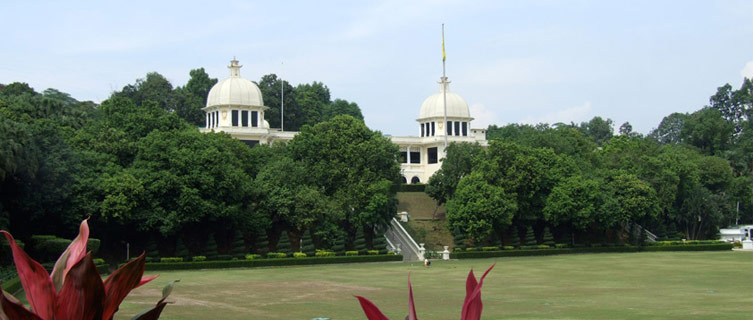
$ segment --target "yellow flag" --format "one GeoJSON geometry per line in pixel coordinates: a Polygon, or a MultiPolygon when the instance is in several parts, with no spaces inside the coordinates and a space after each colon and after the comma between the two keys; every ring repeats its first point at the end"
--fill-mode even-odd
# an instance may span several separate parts
{"type": "Polygon", "coordinates": [[[444,41],[444,36],[442,33],[442,60],[445,61],[446,61],[446,57],[444,41]]]}

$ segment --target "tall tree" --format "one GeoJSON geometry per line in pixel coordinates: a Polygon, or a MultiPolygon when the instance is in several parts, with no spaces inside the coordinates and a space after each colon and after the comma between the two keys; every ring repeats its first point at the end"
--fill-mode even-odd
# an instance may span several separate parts
{"type": "Polygon", "coordinates": [[[200,109],[206,106],[208,94],[211,89],[217,82],[217,78],[210,78],[203,68],[194,69],[189,72],[190,78],[185,86],[176,88],[174,94],[174,104],[177,115],[185,120],[189,123],[197,126],[201,126],[205,125],[205,112],[200,109]]]}
{"type": "Polygon", "coordinates": [[[482,159],[484,155],[484,148],[478,144],[460,143],[451,143],[447,149],[446,157],[442,161],[441,168],[430,178],[425,192],[434,199],[440,205],[445,203],[454,196],[456,188],[460,180],[465,176],[470,174],[475,163],[482,159]]]}
{"type": "Polygon", "coordinates": [[[273,128],[280,128],[280,115],[281,107],[283,107],[284,117],[284,129],[287,131],[296,131],[300,129],[300,124],[295,120],[301,116],[301,112],[296,101],[296,95],[295,88],[286,81],[283,81],[274,74],[268,74],[261,77],[258,85],[264,98],[264,103],[269,109],[264,112],[265,118],[273,128]],[[284,95],[284,106],[281,106],[281,99],[284,95]]]}

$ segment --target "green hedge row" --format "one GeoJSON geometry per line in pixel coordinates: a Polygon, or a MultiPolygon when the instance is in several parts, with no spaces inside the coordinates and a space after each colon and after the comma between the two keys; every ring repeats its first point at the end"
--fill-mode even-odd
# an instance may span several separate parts
{"type": "Polygon", "coordinates": [[[665,246],[647,246],[639,247],[635,246],[601,247],[565,248],[540,249],[526,250],[510,250],[488,251],[460,251],[452,252],[450,257],[454,259],[488,258],[495,257],[539,256],[564,254],[583,253],[598,253],[621,252],[660,251],[718,251],[731,250],[733,246],[728,243],[717,243],[713,244],[698,244],[665,246]]]}
{"type": "Polygon", "coordinates": [[[238,268],[297,265],[324,264],[347,263],[375,262],[392,261],[402,261],[402,255],[363,255],[361,256],[337,256],[315,257],[287,258],[275,258],[244,260],[200,261],[202,262],[175,262],[153,263],[146,263],[145,270],[149,271],[172,270],[199,269],[238,268]]]}

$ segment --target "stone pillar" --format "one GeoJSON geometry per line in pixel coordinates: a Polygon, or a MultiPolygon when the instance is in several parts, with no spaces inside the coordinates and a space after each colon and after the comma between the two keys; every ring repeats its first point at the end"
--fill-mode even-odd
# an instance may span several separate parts
{"type": "MultiPolygon", "coordinates": [[[[406,153],[406,158],[407,164],[411,164],[411,153],[410,146],[409,144],[406,148],[407,152],[406,153]]],[[[410,181],[407,182],[410,183],[410,181]]]]}
{"type": "Polygon", "coordinates": [[[442,259],[445,260],[449,260],[450,258],[450,253],[448,249],[448,246],[444,246],[444,251],[442,253],[442,259]]]}
{"type": "Polygon", "coordinates": [[[401,245],[400,243],[396,243],[395,246],[396,246],[395,251],[397,255],[401,254],[401,245]]]}
{"type": "Polygon", "coordinates": [[[398,213],[401,222],[408,222],[408,212],[404,211],[398,213]]]}
{"type": "Polygon", "coordinates": [[[753,250],[753,241],[752,241],[749,239],[742,241],[742,245],[743,249],[748,250],[753,250]]]}
{"type": "Polygon", "coordinates": [[[425,253],[426,249],[424,247],[425,244],[423,243],[419,243],[418,258],[419,261],[423,261],[425,258],[425,253]]]}

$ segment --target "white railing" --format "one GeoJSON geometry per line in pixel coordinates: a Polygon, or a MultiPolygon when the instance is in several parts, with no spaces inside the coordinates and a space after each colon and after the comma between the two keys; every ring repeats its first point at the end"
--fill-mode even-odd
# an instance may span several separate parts
{"type": "Polygon", "coordinates": [[[403,255],[403,261],[416,261],[423,260],[424,253],[424,249],[416,243],[414,239],[410,235],[397,220],[398,219],[393,218],[390,223],[389,227],[385,234],[389,245],[397,252],[403,255]]]}

